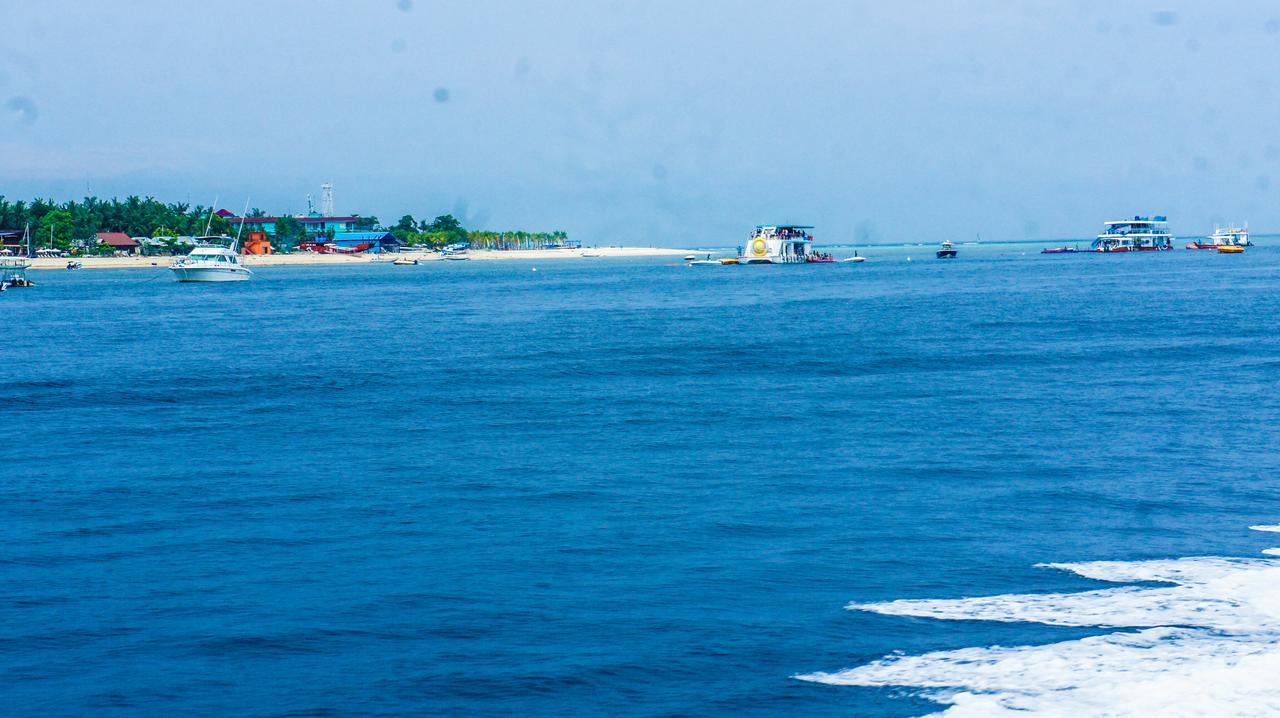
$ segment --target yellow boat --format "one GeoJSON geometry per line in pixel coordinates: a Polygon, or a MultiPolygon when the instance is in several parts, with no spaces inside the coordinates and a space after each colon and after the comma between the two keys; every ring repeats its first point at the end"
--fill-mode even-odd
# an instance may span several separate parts
{"type": "Polygon", "coordinates": [[[739,263],[738,258],[722,258],[719,260],[722,265],[735,265],[739,263]]]}
{"type": "Polygon", "coordinates": [[[1235,245],[1219,245],[1216,250],[1220,253],[1243,253],[1245,250],[1243,246],[1235,245]]]}

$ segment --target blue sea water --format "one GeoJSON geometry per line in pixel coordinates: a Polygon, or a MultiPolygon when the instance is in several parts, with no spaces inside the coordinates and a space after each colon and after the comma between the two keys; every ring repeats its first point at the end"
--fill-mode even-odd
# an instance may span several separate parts
{"type": "Polygon", "coordinates": [[[657,259],[508,262],[324,268],[264,267],[244,285],[175,285],[157,269],[32,273],[39,287],[0,294],[6,325],[0,364],[5,439],[0,445],[0,694],[5,714],[51,716],[727,715],[916,716],[944,709],[913,688],[820,685],[795,676],[860,666],[889,654],[1070,641],[1105,629],[917,618],[844,610],[848,602],[1084,591],[1107,584],[1035,566],[1041,562],[1256,555],[1272,543],[1246,526],[1280,521],[1280,293],[1280,248],[1258,247],[1239,257],[1187,251],[1135,256],[1053,255],[964,247],[953,263],[891,251],[858,266],[688,268],[657,259]]]}

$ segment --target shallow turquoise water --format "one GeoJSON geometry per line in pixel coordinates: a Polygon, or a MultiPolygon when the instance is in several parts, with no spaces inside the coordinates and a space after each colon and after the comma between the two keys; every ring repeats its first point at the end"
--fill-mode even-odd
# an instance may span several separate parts
{"type": "Polygon", "coordinates": [[[844,611],[847,602],[1097,589],[1099,582],[1034,567],[1037,562],[1256,554],[1269,543],[1246,526],[1278,520],[1280,250],[1262,246],[1236,257],[1185,251],[1136,256],[1041,256],[1026,249],[965,253],[953,263],[887,252],[860,266],[690,268],[656,260],[567,260],[530,263],[441,263],[418,267],[265,268],[247,285],[176,285],[153,269],[32,273],[40,287],[0,295],[9,329],[0,364],[7,438],[0,447],[0,696],[21,715],[279,715],[514,714],[912,716],[941,709],[912,689],[815,685],[792,676],[857,666],[890,653],[1062,641],[1102,631],[1021,623],[952,622],[844,611]]]}

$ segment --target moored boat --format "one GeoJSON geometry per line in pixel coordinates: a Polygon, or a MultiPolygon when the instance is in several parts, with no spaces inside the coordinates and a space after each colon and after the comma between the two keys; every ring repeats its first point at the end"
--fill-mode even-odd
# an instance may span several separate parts
{"type": "Polygon", "coordinates": [[[1163,216],[1148,217],[1136,216],[1130,220],[1109,221],[1104,223],[1104,232],[1097,236],[1091,246],[1092,251],[1108,253],[1143,251],[1165,251],[1173,249],[1173,235],[1169,232],[1167,218],[1163,216]]]}
{"type": "Polygon", "coordinates": [[[1229,245],[1220,245],[1216,247],[1218,253],[1233,254],[1242,253],[1246,250],[1243,246],[1239,245],[1227,244],[1229,245]]]}
{"type": "Polygon", "coordinates": [[[1071,253],[1075,253],[1079,251],[1076,247],[1064,247],[1046,248],[1041,250],[1041,254],[1052,254],[1071,253]]]}
{"type": "Polygon", "coordinates": [[[419,264],[419,260],[415,258],[400,257],[392,261],[391,264],[395,266],[414,266],[419,264]]]}
{"type": "Polygon", "coordinates": [[[22,257],[0,257],[0,291],[10,288],[18,288],[33,287],[34,283],[26,278],[26,270],[32,265],[22,257]]]}
{"type": "Polygon", "coordinates": [[[810,256],[824,256],[812,251],[813,237],[807,232],[813,227],[797,225],[760,225],[753,230],[745,247],[739,248],[738,264],[797,264],[810,263],[810,256]]]}
{"type": "MultiPolygon", "coordinates": [[[[1186,249],[1219,249],[1224,246],[1248,246],[1252,244],[1248,235],[1247,223],[1244,227],[1216,227],[1213,233],[1203,241],[1198,241],[1186,244],[1186,249]]],[[[1226,253],[1235,253],[1229,251],[1226,253]]]]}
{"type": "Polygon", "coordinates": [[[227,239],[222,237],[196,237],[197,244],[186,257],[181,258],[169,266],[177,282],[217,282],[246,281],[251,278],[253,272],[240,264],[238,253],[234,251],[235,243],[228,247],[211,244],[216,240],[227,239]],[[206,244],[198,244],[202,240],[206,244]]]}

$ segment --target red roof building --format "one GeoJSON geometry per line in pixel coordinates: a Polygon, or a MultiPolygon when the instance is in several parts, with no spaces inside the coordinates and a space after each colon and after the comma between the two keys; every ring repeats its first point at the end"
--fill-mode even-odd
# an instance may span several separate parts
{"type": "Polygon", "coordinates": [[[136,253],[139,246],[139,243],[124,233],[116,232],[99,232],[95,235],[99,244],[104,244],[110,246],[115,250],[130,254],[136,253]]]}

